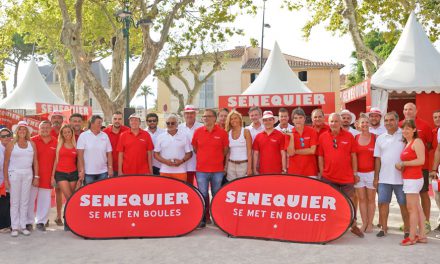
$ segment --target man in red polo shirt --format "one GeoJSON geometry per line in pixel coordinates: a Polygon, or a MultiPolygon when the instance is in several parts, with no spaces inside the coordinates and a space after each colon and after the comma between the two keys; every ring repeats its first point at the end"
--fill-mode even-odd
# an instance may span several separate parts
{"type": "Polygon", "coordinates": [[[432,147],[433,137],[432,129],[429,124],[425,121],[417,117],[417,109],[415,103],[408,103],[404,105],[403,113],[406,119],[399,122],[399,128],[405,120],[414,120],[417,130],[419,138],[424,142],[425,146],[425,163],[422,170],[423,175],[424,179],[424,184],[420,192],[421,203],[426,219],[425,223],[425,227],[426,233],[430,232],[431,228],[429,220],[430,218],[430,213],[431,203],[428,191],[429,191],[429,151],[432,147]]]}
{"type": "MultiPolygon", "coordinates": [[[[209,201],[209,194],[208,192],[209,184],[211,184],[211,190],[213,197],[217,192],[221,186],[224,175],[224,160],[229,148],[229,141],[227,132],[216,124],[216,119],[217,115],[215,110],[210,109],[206,109],[202,117],[205,125],[195,130],[192,140],[193,150],[197,155],[196,172],[196,176],[198,187],[206,202],[209,201]]],[[[202,228],[206,226],[206,216],[209,210],[205,210],[205,216],[198,227],[202,228]]]]}
{"type": "Polygon", "coordinates": [[[27,228],[31,229],[36,220],[36,230],[45,231],[45,225],[48,220],[48,218],[51,206],[51,191],[52,189],[51,180],[57,144],[57,139],[50,135],[51,127],[51,123],[48,121],[42,121],[39,126],[39,135],[32,137],[31,140],[35,143],[38,159],[39,175],[34,177],[31,190],[31,194],[29,202],[29,207],[27,215],[27,228]],[[36,214],[34,213],[35,205],[37,206],[36,214]]]}
{"type": "MultiPolygon", "coordinates": [[[[353,201],[354,195],[354,184],[358,182],[359,178],[357,175],[357,159],[355,149],[355,141],[352,134],[342,128],[342,120],[340,115],[336,113],[332,113],[329,117],[330,131],[325,132],[319,137],[318,158],[319,169],[322,176],[322,181],[332,185],[344,193],[353,201]]],[[[355,220],[351,228],[351,232],[359,237],[364,237],[364,235],[360,229],[356,226],[356,222],[355,220]]]]}
{"type": "Polygon", "coordinates": [[[331,129],[330,128],[325,122],[325,118],[323,110],[319,108],[317,108],[313,110],[311,114],[312,122],[312,126],[316,131],[318,133],[318,137],[325,132],[329,131],[331,129]]]}
{"type": "Polygon", "coordinates": [[[118,175],[118,157],[119,155],[117,151],[116,152],[117,148],[120,137],[121,134],[130,129],[126,126],[122,125],[123,121],[123,116],[122,112],[118,111],[117,111],[113,114],[112,119],[112,124],[103,130],[103,132],[107,134],[109,138],[112,148],[115,151],[112,151],[112,160],[114,173],[114,177],[118,175]]]}
{"type": "Polygon", "coordinates": [[[129,118],[130,130],[123,132],[120,137],[117,148],[118,154],[118,171],[119,175],[124,174],[152,174],[152,151],[154,147],[151,137],[149,133],[140,128],[141,119],[137,114],[132,114],[129,118]]]}
{"type": "Polygon", "coordinates": [[[78,113],[73,113],[69,118],[69,123],[72,127],[74,131],[75,141],[77,142],[80,135],[83,131],[82,126],[83,128],[83,117],[82,115],[78,113]]]}
{"type": "Polygon", "coordinates": [[[262,121],[265,129],[262,133],[257,134],[253,143],[253,168],[255,174],[268,174],[272,173],[277,174],[287,172],[286,167],[286,157],[285,144],[286,138],[284,134],[278,130],[274,129],[274,125],[277,121],[272,112],[273,111],[264,111],[262,121]]]}
{"type": "MultiPolygon", "coordinates": [[[[58,111],[55,111],[49,115],[49,119],[51,123],[52,127],[51,132],[50,130],[50,135],[58,139],[59,132],[64,121],[64,117],[62,113],[58,111]]],[[[58,186],[55,186],[56,203],[57,215],[55,221],[55,223],[59,226],[63,226],[62,218],[61,215],[63,203],[62,202],[62,198],[63,198],[61,190],[58,186]]]]}

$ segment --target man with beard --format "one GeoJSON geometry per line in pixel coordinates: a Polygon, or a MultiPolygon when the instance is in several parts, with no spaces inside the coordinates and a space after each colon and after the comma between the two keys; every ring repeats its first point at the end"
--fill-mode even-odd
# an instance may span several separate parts
{"type": "Polygon", "coordinates": [[[382,125],[381,124],[382,113],[380,109],[373,106],[367,114],[369,122],[370,127],[369,128],[370,133],[376,134],[378,136],[386,132],[386,128],[382,125]]]}
{"type": "Polygon", "coordinates": [[[356,118],[355,114],[346,109],[345,109],[340,112],[340,116],[342,121],[342,128],[347,131],[351,133],[353,136],[353,137],[361,133],[357,130],[351,127],[351,125],[355,122],[356,118]]]}
{"type": "MultiPolygon", "coordinates": [[[[157,139],[161,134],[165,132],[166,131],[158,127],[159,116],[155,113],[148,113],[146,117],[147,127],[146,131],[148,132],[151,138],[154,145],[155,147],[157,140],[157,139]]],[[[160,175],[160,173],[161,163],[153,157],[152,158],[152,163],[153,169],[152,173],[155,175],[160,175]]]]}
{"type": "Polygon", "coordinates": [[[73,113],[69,118],[69,123],[72,127],[74,131],[75,141],[78,141],[79,135],[83,132],[82,128],[83,124],[83,117],[82,115],[78,113],[73,113]]]}
{"type": "Polygon", "coordinates": [[[107,134],[109,138],[112,148],[115,151],[112,151],[113,170],[114,176],[118,176],[118,152],[116,151],[119,140],[121,133],[127,131],[129,128],[123,125],[122,126],[123,120],[123,116],[122,112],[118,111],[117,111],[113,114],[112,119],[112,124],[107,127],[107,128],[102,131],[107,134]]]}

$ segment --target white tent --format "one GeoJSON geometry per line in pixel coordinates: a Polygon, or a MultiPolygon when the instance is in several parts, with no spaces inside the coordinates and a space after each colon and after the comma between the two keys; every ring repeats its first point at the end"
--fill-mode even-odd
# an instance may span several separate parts
{"type": "Polygon", "coordinates": [[[308,93],[312,92],[307,86],[303,84],[289,66],[280,49],[276,41],[274,47],[269,56],[261,72],[255,80],[242,94],[245,95],[274,94],[308,93]]]}
{"type": "Polygon", "coordinates": [[[19,86],[6,98],[0,102],[0,108],[11,109],[16,109],[35,110],[35,103],[38,102],[44,103],[63,104],[67,104],[66,102],[54,94],[50,89],[39,72],[38,67],[34,60],[31,60],[28,67],[26,74],[23,80],[19,86]]]}
{"type": "Polygon", "coordinates": [[[403,92],[410,93],[414,92],[419,93],[423,92],[428,93],[435,92],[440,93],[440,53],[437,51],[428,38],[423,28],[417,20],[413,11],[409,17],[404,29],[397,44],[388,58],[380,67],[372,77],[371,82],[372,90],[372,105],[379,107],[384,113],[387,109],[388,97],[388,92],[403,92]]]}

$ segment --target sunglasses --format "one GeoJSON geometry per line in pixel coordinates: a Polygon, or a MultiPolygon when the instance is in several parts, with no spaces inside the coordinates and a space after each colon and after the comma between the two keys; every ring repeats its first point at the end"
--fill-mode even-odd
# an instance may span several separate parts
{"type": "Polygon", "coordinates": [[[303,139],[301,136],[300,141],[301,148],[304,148],[305,146],[304,137],[303,139]]]}
{"type": "Polygon", "coordinates": [[[336,150],[338,147],[337,140],[335,139],[333,139],[333,146],[336,150]]]}
{"type": "Polygon", "coordinates": [[[158,121],[156,120],[147,120],[148,123],[156,123],[158,121]]]}
{"type": "Polygon", "coordinates": [[[3,135],[0,135],[0,138],[7,138],[12,137],[12,134],[7,134],[3,135]]]}
{"type": "Polygon", "coordinates": [[[166,125],[170,126],[171,125],[176,125],[176,122],[166,122],[166,125]]]}

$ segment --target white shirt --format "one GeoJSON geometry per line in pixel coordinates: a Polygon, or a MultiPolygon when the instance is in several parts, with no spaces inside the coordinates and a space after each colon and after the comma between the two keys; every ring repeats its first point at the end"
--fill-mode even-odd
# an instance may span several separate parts
{"type": "MultiPolygon", "coordinates": [[[[288,123],[287,130],[291,132],[294,127],[294,126],[288,123]]],[[[282,127],[281,129],[281,124],[279,124],[279,125],[275,127],[275,129],[281,132],[284,132],[282,131],[283,129],[282,127]]]]}
{"type": "MultiPolygon", "coordinates": [[[[188,137],[190,142],[192,142],[192,140],[195,130],[203,126],[203,124],[199,122],[198,123],[197,120],[191,128],[187,127],[186,123],[183,123],[178,126],[178,130],[182,130],[181,131],[186,133],[188,137]]],[[[188,173],[189,172],[195,172],[196,170],[196,153],[193,152],[193,154],[192,158],[188,161],[186,163],[188,173]]]]}
{"type": "Polygon", "coordinates": [[[265,130],[263,125],[261,123],[260,127],[256,128],[253,125],[253,123],[250,123],[252,124],[246,127],[245,128],[249,130],[251,134],[252,140],[253,142],[255,138],[257,134],[258,134],[264,131],[265,130]]]}
{"type": "Polygon", "coordinates": [[[77,150],[84,150],[84,158],[85,174],[99,174],[103,173],[108,172],[107,164],[107,153],[112,151],[112,147],[109,139],[107,134],[103,132],[99,132],[97,136],[90,130],[88,130],[82,133],[81,133],[78,139],[77,146],[77,150]]]}
{"type": "MultiPolygon", "coordinates": [[[[176,134],[173,136],[167,132],[163,133],[157,137],[157,144],[155,144],[154,152],[158,152],[165,159],[182,159],[185,155],[193,150],[189,138],[185,132],[178,130],[176,134]]],[[[187,167],[185,163],[184,163],[177,167],[171,167],[163,163],[160,172],[165,173],[183,173],[187,172],[187,167]]]]}
{"type": "Polygon", "coordinates": [[[229,159],[235,161],[241,161],[248,160],[247,151],[247,145],[246,140],[244,134],[244,128],[242,128],[239,136],[237,139],[233,139],[232,134],[232,130],[228,132],[229,136],[229,159]]]}
{"type": "Polygon", "coordinates": [[[387,132],[385,127],[383,125],[379,125],[377,128],[371,127],[369,127],[369,132],[377,135],[378,136],[382,134],[387,132]]]}
{"type": "Polygon", "coordinates": [[[4,162],[4,157],[5,147],[0,142],[0,186],[3,182],[4,178],[3,168],[4,162]]]}
{"type": "Polygon", "coordinates": [[[402,132],[399,128],[392,136],[387,132],[377,137],[375,146],[374,155],[375,157],[379,157],[381,160],[381,166],[379,174],[379,183],[391,184],[395,185],[399,185],[403,184],[402,176],[400,171],[395,168],[395,164],[401,162],[400,157],[401,153],[405,146],[404,142],[402,140],[402,132]]]}
{"type": "MultiPolygon", "coordinates": [[[[153,142],[153,146],[156,146],[156,144],[158,136],[166,132],[166,130],[159,128],[158,127],[154,133],[147,128],[145,131],[147,131],[151,137],[153,142]]],[[[154,156],[152,159],[152,165],[155,167],[159,168],[161,167],[161,163],[155,159],[154,160],[154,156]]]]}

